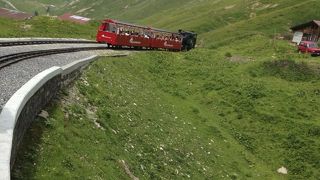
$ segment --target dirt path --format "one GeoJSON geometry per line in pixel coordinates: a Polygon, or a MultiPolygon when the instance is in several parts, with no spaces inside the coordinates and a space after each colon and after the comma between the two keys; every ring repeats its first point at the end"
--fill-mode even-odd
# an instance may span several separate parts
{"type": "Polygon", "coordinates": [[[7,0],[2,0],[3,2],[7,4],[12,8],[15,10],[19,11],[12,3],[7,0]]]}

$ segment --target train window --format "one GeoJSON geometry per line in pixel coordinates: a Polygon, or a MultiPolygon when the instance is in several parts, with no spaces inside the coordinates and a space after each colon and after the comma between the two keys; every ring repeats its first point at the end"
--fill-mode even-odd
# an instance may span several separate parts
{"type": "Polygon", "coordinates": [[[110,24],[106,23],[102,26],[103,30],[102,28],[103,31],[108,31],[109,25],[110,24]]]}
{"type": "Polygon", "coordinates": [[[143,29],[142,34],[144,38],[153,38],[153,33],[150,31],[146,29],[143,29]]]}
{"type": "Polygon", "coordinates": [[[116,33],[117,29],[116,24],[112,23],[110,23],[108,29],[107,27],[106,31],[114,33],[116,33]]]}
{"type": "Polygon", "coordinates": [[[118,32],[116,33],[121,35],[125,34],[125,28],[123,26],[119,25],[117,29],[118,32]]]}

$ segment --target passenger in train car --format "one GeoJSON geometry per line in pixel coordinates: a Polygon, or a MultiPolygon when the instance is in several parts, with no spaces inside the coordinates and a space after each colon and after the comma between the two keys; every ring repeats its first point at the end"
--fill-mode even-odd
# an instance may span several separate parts
{"type": "Polygon", "coordinates": [[[130,27],[126,26],[125,29],[125,34],[126,36],[130,36],[130,27]]]}
{"type": "Polygon", "coordinates": [[[117,31],[116,26],[115,24],[109,24],[110,26],[109,30],[113,33],[116,33],[116,29],[117,31]]]}
{"type": "Polygon", "coordinates": [[[126,25],[124,28],[124,35],[129,36],[129,34],[128,27],[126,25]]]}
{"type": "Polygon", "coordinates": [[[149,39],[150,37],[147,33],[143,33],[143,37],[149,39]]]}
{"type": "Polygon", "coordinates": [[[140,36],[145,38],[149,37],[148,36],[145,30],[143,28],[140,32],[140,36]]]}
{"type": "Polygon", "coordinates": [[[123,27],[120,27],[119,30],[119,34],[121,35],[125,34],[123,32],[123,27]]]}
{"type": "Polygon", "coordinates": [[[151,38],[155,38],[155,36],[154,32],[150,31],[149,30],[149,34],[151,38]]]}
{"type": "Polygon", "coordinates": [[[148,30],[148,34],[149,38],[155,38],[155,36],[153,32],[149,31],[148,30]]]}

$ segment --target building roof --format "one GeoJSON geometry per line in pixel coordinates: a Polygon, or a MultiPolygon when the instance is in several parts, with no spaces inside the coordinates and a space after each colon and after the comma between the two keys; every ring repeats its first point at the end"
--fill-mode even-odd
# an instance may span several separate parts
{"type": "Polygon", "coordinates": [[[33,17],[33,15],[28,13],[18,11],[14,10],[12,10],[4,8],[0,8],[0,17],[11,18],[11,19],[22,20],[29,19],[33,17]]]}
{"type": "Polygon", "coordinates": [[[64,13],[66,14],[62,14],[64,15],[57,17],[62,20],[69,21],[77,23],[84,24],[88,23],[91,19],[89,18],[80,16],[74,15],[70,13],[64,13]]]}
{"type": "Polygon", "coordinates": [[[298,30],[312,25],[316,25],[316,26],[320,27],[320,20],[312,20],[312,21],[302,24],[294,26],[295,27],[291,27],[292,30],[298,30]]]}

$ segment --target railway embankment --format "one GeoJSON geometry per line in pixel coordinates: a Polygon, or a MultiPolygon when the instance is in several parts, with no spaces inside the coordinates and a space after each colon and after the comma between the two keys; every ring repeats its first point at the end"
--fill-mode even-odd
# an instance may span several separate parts
{"type": "Polygon", "coordinates": [[[10,99],[3,108],[0,117],[1,152],[2,156],[0,158],[0,171],[3,179],[10,179],[10,169],[14,162],[17,151],[25,132],[41,109],[56,95],[60,88],[66,85],[78,74],[79,74],[82,68],[98,56],[91,56],[91,57],[80,60],[66,66],[62,67],[55,66],[44,71],[35,76],[20,88],[10,99]]]}
{"type": "Polygon", "coordinates": [[[316,70],[317,64],[306,64],[298,60],[292,61],[285,60],[265,61],[261,60],[233,61],[221,50],[196,49],[186,53],[151,52],[134,54],[128,58],[110,58],[92,63],[73,87],[63,92],[63,96],[46,109],[49,115],[45,118],[39,117],[30,128],[24,141],[23,151],[20,151],[12,173],[14,178],[45,179],[55,178],[66,179],[126,179],[130,176],[126,168],[136,177],[143,179],[195,179],[199,177],[210,179],[314,179],[319,176],[318,168],[319,150],[319,112],[313,109],[319,109],[319,77],[316,70]],[[281,174],[277,170],[287,169],[287,174],[281,174]]]}
{"type": "Polygon", "coordinates": [[[36,75],[25,84],[16,92],[13,95],[4,106],[0,115],[0,142],[1,146],[0,169],[1,179],[10,179],[10,170],[14,163],[19,146],[26,131],[39,112],[45,107],[58,92],[62,88],[67,86],[75,79],[76,79],[87,65],[98,57],[95,55],[90,57],[76,61],[61,67],[57,66],[52,67],[36,75]]]}
{"type": "MultiPolygon", "coordinates": [[[[113,56],[126,55],[126,52],[118,52],[110,50],[99,50],[95,51],[88,51],[62,54],[58,54],[28,59],[1,69],[0,74],[1,83],[0,88],[1,95],[0,102],[0,150],[1,154],[0,159],[0,179],[10,179],[10,170],[13,166],[18,148],[26,131],[39,112],[44,108],[46,104],[52,100],[60,89],[66,86],[76,78],[90,62],[96,59],[98,55],[105,56],[113,56]]],[[[76,44],[46,44],[44,45],[35,45],[8,47],[2,47],[0,50],[0,56],[16,53],[38,50],[44,50],[58,48],[65,48],[74,47],[76,44]]],[[[88,47],[88,44],[77,44],[76,47],[88,47]]]]}
{"type": "MultiPolygon", "coordinates": [[[[111,50],[99,50],[95,51],[86,51],[71,53],[57,54],[53,55],[34,58],[30,60],[23,61],[1,69],[0,72],[0,112],[2,107],[17,90],[24,84],[34,76],[39,73],[53,66],[63,66],[73,62],[76,60],[83,59],[94,55],[107,56],[114,54],[122,54],[126,52],[118,52],[111,50]]],[[[71,48],[76,47],[105,47],[105,45],[93,44],[92,43],[86,44],[87,43],[82,44],[76,43],[78,44],[54,44],[28,45],[8,47],[0,47],[0,56],[4,56],[16,53],[20,53],[25,52],[42,50],[57,49],[71,48]]],[[[7,39],[0,39],[0,43],[2,42],[17,41],[49,41],[50,39],[38,38],[16,38],[12,39],[11,38],[7,39]]],[[[74,41],[77,39],[52,39],[50,40],[61,41],[67,41],[69,40],[74,41]]]]}

